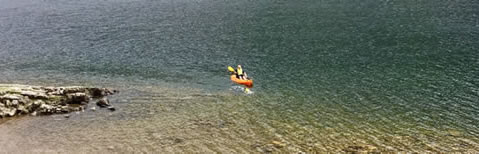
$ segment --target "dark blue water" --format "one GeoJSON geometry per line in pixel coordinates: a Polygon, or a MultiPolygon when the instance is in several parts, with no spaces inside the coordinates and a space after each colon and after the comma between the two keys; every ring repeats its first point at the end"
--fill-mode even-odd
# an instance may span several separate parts
{"type": "MultiPolygon", "coordinates": [[[[118,140],[123,141],[121,145],[115,145],[115,151],[155,151],[161,145],[160,151],[181,152],[246,152],[259,151],[254,145],[266,146],[273,140],[284,142],[288,147],[275,149],[284,152],[308,151],[325,152],[338,152],[350,145],[365,144],[377,147],[380,151],[437,152],[476,152],[479,147],[479,51],[479,2],[471,0],[449,1],[331,1],[327,0],[275,1],[162,0],[158,1],[138,0],[73,1],[59,0],[33,1],[10,1],[0,0],[0,82],[45,85],[86,85],[114,87],[124,91],[115,99],[122,109],[114,114],[95,113],[95,118],[82,113],[75,121],[67,121],[68,126],[50,131],[66,138],[91,137],[83,141],[61,140],[66,148],[56,147],[57,151],[74,149],[76,143],[92,142],[98,139],[87,134],[101,134],[100,128],[115,129],[104,136],[121,136],[102,140],[103,144],[118,140]],[[225,66],[241,64],[255,81],[254,95],[243,96],[232,90],[225,66]],[[60,130],[79,129],[72,126],[91,127],[91,131],[80,133],[67,133],[60,130]],[[110,125],[100,122],[90,126],[91,121],[106,121],[110,125]]],[[[29,128],[38,121],[49,121],[50,116],[17,122],[16,127],[29,128]]],[[[40,138],[50,138],[49,133],[35,133],[18,131],[17,135],[26,134],[40,138]]],[[[97,152],[103,149],[81,146],[86,151],[97,152]]],[[[51,128],[58,123],[50,122],[43,127],[51,128]]],[[[31,142],[36,147],[41,143],[31,142]]]]}

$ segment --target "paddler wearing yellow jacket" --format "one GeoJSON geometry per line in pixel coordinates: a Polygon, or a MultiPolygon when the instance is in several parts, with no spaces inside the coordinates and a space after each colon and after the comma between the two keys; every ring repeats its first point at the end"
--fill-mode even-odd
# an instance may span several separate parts
{"type": "Polygon", "coordinates": [[[236,78],[242,80],[248,80],[248,78],[246,72],[243,71],[241,65],[238,65],[237,69],[235,70],[233,67],[229,66],[228,65],[228,69],[232,74],[236,75],[236,78]]]}
{"type": "Polygon", "coordinates": [[[244,80],[247,80],[247,76],[246,72],[243,71],[241,65],[238,65],[237,68],[236,72],[237,76],[237,78],[244,80]]]}

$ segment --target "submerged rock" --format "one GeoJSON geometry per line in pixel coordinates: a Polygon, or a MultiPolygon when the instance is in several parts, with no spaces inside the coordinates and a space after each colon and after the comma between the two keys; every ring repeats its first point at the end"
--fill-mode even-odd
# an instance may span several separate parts
{"type": "Polygon", "coordinates": [[[457,130],[447,130],[447,135],[457,137],[463,136],[463,133],[457,130]]]}
{"type": "Polygon", "coordinates": [[[287,145],[283,143],[278,141],[272,141],[272,144],[277,148],[281,148],[286,146],[287,145]]]}
{"type": "Polygon", "coordinates": [[[266,152],[270,153],[274,151],[274,145],[272,144],[267,144],[263,147],[263,151],[266,152]]]}
{"type": "Polygon", "coordinates": [[[353,146],[349,146],[346,148],[342,150],[349,153],[377,153],[379,152],[377,148],[373,146],[369,145],[351,145],[353,146]]]}

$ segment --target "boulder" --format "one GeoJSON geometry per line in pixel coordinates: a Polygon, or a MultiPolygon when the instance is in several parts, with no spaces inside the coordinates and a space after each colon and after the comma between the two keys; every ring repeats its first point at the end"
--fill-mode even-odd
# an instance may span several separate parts
{"type": "Polygon", "coordinates": [[[29,112],[29,110],[22,105],[19,105],[17,108],[17,112],[21,114],[28,114],[29,112]]]}
{"type": "Polygon", "coordinates": [[[110,106],[110,103],[107,97],[102,97],[104,98],[99,99],[96,104],[101,107],[106,107],[110,106]]]}
{"type": "Polygon", "coordinates": [[[17,113],[17,110],[14,108],[6,108],[5,112],[4,110],[5,115],[12,117],[17,113]]]}
{"type": "Polygon", "coordinates": [[[38,110],[39,110],[40,113],[46,113],[50,114],[48,113],[52,113],[56,112],[54,110],[55,108],[53,106],[45,104],[41,104],[38,110]]]}
{"type": "Polygon", "coordinates": [[[35,108],[39,107],[43,104],[45,104],[44,101],[40,100],[37,100],[32,103],[32,107],[35,108]]]}
{"type": "Polygon", "coordinates": [[[7,99],[8,100],[3,101],[5,102],[5,107],[12,107],[12,105],[11,101],[7,99]]]}
{"type": "Polygon", "coordinates": [[[82,93],[78,92],[77,93],[69,94],[67,94],[67,100],[68,98],[67,104],[81,104],[83,102],[87,102],[91,99],[90,98],[86,93],[82,93]]]}
{"type": "Polygon", "coordinates": [[[118,91],[114,90],[113,91],[109,89],[105,88],[90,88],[87,90],[89,90],[93,98],[100,98],[106,96],[112,95],[118,91]]]}
{"type": "Polygon", "coordinates": [[[61,112],[66,113],[70,112],[71,111],[68,106],[61,106],[63,107],[59,107],[61,108],[61,112]]]}
{"type": "Polygon", "coordinates": [[[12,100],[11,103],[12,108],[13,107],[17,107],[19,105],[19,101],[17,100],[12,100]]]}

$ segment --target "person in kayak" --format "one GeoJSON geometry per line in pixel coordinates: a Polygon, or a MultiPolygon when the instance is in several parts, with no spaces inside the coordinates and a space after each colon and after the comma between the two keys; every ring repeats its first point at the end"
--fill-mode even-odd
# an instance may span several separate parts
{"type": "Polygon", "coordinates": [[[236,75],[238,79],[243,79],[243,71],[241,65],[238,65],[236,71],[236,75]]]}
{"type": "Polygon", "coordinates": [[[242,80],[247,80],[247,77],[246,72],[243,71],[241,65],[238,65],[237,68],[236,72],[237,78],[241,79],[242,80]]]}

